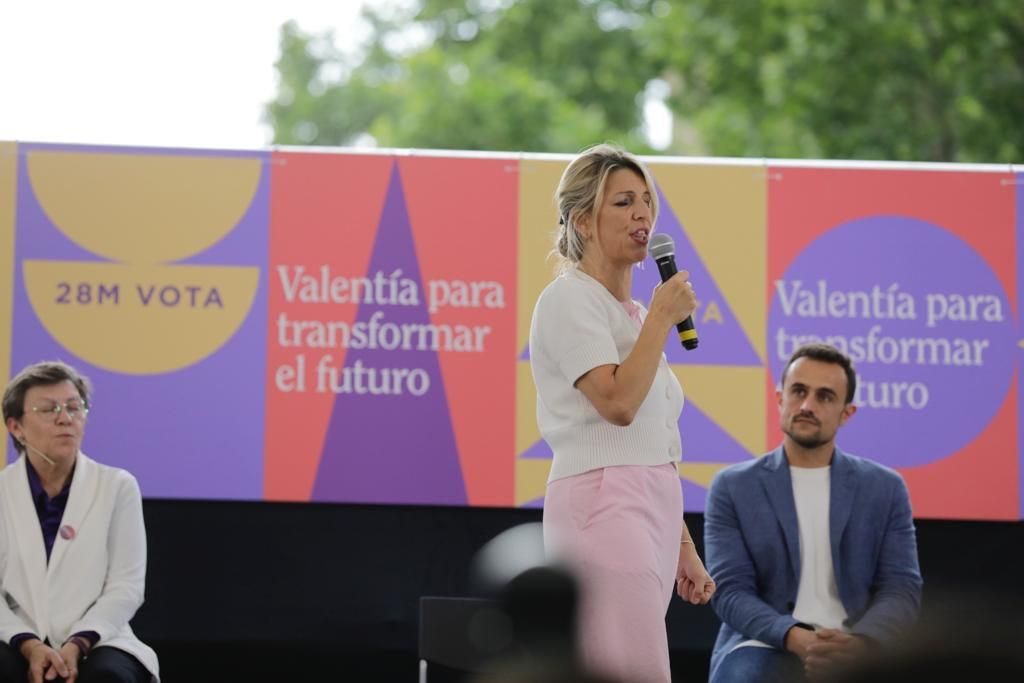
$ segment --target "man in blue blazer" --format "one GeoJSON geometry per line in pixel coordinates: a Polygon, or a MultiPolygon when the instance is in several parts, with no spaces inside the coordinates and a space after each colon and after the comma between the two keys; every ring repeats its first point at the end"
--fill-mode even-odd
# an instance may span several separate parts
{"type": "Polygon", "coordinates": [[[915,621],[920,605],[921,581],[909,495],[901,476],[891,469],[841,451],[834,444],[837,429],[855,414],[856,375],[849,358],[829,345],[815,344],[798,348],[785,367],[778,397],[783,444],[762,458],[724,468],[711,483],[705,515],[706,564],[718,587],[712,604],[722,623],[712,656],[710,680],[714,683],[790,681],[824,676],[836,666],[896,637],[915,621]]]}

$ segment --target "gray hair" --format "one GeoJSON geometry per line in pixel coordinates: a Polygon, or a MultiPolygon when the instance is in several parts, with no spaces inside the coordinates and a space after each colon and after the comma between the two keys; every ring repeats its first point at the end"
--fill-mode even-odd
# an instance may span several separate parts
{"type": "MultiPolygon", "coordinates": [[[[24,403],[27,392],[34,386],[50,386],[69,380],[76,388],[83,401],[88,405],[89,396],[91,387],[88,379],[71,366],[61,361],[42,361],[25,367],[10,381],[4,391],[2,399],[2,409],[5,426],[9,418],[19,421],[23,418],[25,410],[24,403]]],[[[16,450],[21,454],[26,448],[12,436],[12,441],[16,450]]]]}

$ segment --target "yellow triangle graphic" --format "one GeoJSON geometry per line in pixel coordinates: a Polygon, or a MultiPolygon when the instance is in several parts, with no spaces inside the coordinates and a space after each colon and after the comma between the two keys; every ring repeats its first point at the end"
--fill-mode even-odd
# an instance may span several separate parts
{"type": "MultiPolygon", "coordinates": [[[[766,439],[765,430],[765,372],[763,368],[715,366],[693,366],[673,365],[673,369],[683,387],[687,403],[691,402],[748,451],[752,455],[758,455],[764,452],[766,439]]],[[[686,449],[686,435],[683,434],[684,460],[686,449]]]]}
{"type": "Polygon", "coordinates": [[[530,458],[516,460],[515,505],[520,506],[545,495],[546,485],[552,463],[550,459],[539,459],[530,458]]]}
{"type": "Polygon", "coordinates": [[[536,418],[536,389],[531,373],[529,361],[518,361],[516,371],[516,417],[515,452],[520,455],[541,439],[536,418]]]}
{"type": "Polygon", "coordinates": [[[727,466],[731,463],[695,463],[683,462],[678,465],[678,468],[680,477],[697,484],[704,488],[708,488],[716,473],[727,466]]]}
{"type": "MultiPolygon", "coordinates": [[[[765,326],[767,298],[765,293],[767,236],[767,184],[763,167],[756,161],[748,165],[724,165],[653,163],[651,167],[659,185],[672,207],[690,239],[754,348],[763,360],[766,356],[765,326]]],[[[695,283],[699,297],[700,283],[695,283]]]]}

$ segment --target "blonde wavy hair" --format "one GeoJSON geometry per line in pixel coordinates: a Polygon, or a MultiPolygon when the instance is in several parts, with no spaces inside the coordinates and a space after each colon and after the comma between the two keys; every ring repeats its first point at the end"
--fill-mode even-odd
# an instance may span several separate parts
{"type": "Polygon", "coordinates": [[[584,242],[577,228],[579,218],[588,215],[595,221],[604,197],[604,192],[608,177],[613,171],[625,168],[633,171],[643,178],[651,196],[652,227],[658,216],[658,199],[653,178],[638,158],[617,145],[603,143],[587,148],[571,161],[563,173],[554,197],[559,213],[559,226],[555,238],[555,248],[551,253],[559,258],[558,271],[562,271],[571,266],[579,263],[583,256],[584,242]]]}

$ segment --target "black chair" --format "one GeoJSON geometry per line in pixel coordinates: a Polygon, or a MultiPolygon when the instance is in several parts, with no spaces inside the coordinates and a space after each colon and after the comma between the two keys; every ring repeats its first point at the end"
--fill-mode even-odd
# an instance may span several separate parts
{"type": "Polygon", "coordinates": [[[420,659],[419,668],[419,683],[427,683],[428,666],[434,664],[465,673],[477,673],[487,671],[488,663],[502,654],[512,643],[512,627],[498,601],[478,598],[425,596],[420,598],[418,655],[420,659]]]}

